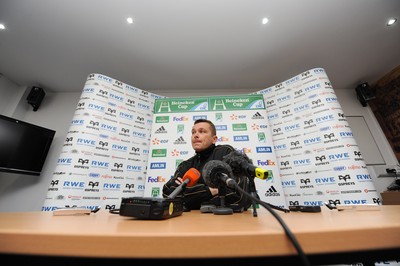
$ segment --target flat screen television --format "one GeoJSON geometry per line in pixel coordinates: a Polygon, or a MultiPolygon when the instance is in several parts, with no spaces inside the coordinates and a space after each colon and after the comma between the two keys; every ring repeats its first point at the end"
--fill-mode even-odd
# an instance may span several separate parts
{"type": "Polygon", "coordinates": [[[4,172],[24,174],[27,175],[40,175],[55,134],[55,131],[6,116],[0,115],[0,171],[4,172]]]}

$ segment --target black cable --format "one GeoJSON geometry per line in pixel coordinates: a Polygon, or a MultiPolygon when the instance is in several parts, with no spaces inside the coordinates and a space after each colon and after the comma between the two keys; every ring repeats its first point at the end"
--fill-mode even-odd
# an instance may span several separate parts
{"type": "MultiPolygon", "coordinates": [[[[296,238],[282,219],[273,209],[275,206],[269,204],[253,196],[244,190],[235,182],[235,188],[239,190],[251,199],[252,199],[268,210],[272,215],[276,218],[283,228],[286,234],[289,238],[296,249],[302,261],[305,266],[309,266],[311,265],[309,261],[301,247],[296,238]]],[[[278,207],[280,209],[278,210],[283,210],[286,212],[285,210],[278,207]]]]}
{"type": "Polygon", "coordinates": [[[114,214],[120,214],[120,209],[111,209],[110,208],[109,213],[114,214]]]}
{"type": "MultiPolygon", "coordinates": [[[[270,204],[263,201],[262,201],[256,197],[253,196],[249,193],[243,189],[235,182],[234,183],[236,189],[237,189],[254,201],[258,203],[265,208],[276,218],[283,228],[286,234],[289,238],[293,244],[297,251],[305,266],[309,266],[311,265],[308,260],[300,245],[294,235],[287,226],[281,218],[273,209],[275,209],[286,212],[290,212],[290,210],[284,209],[270,204]]],[[[114,214],[120,214],[120,209],[111,209],[110,208],[109,213],[114,214]]],[[[253,207],[254,209],[254,204],[253,207]]]]}

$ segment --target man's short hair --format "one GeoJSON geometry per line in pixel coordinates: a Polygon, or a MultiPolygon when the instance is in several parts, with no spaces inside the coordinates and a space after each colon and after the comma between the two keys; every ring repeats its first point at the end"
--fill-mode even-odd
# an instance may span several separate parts
{"type": "Polygon", "coordinates": [[[210,125],[212,134],[214,135],[212,136],[216,135],[216,128],[214,124],[214,123],[209,120],[205,119],[198,119],[194,121],[194,125],[198,123],[205,122],[203,123],[208,123],[210,125]]]}

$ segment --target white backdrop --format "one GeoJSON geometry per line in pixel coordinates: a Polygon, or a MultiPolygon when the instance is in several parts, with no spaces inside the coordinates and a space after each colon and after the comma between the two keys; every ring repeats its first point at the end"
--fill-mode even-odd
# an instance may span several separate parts
{"type": "Polygon", "coordinates": [[[285,192],[286,201],[290,205],[296,204],[307,205],[323,205],[325,201],[332,203],[351,204],[380,203],[379,195],[376,191],[350,127],[339,103],[325,70],[321,68],[314,68],[269,88],[256,92],[264,95],[268,114],[268,118],[273,134],[274,147],[279,164],[283,188],[285,192]]]}
{"type": "MultiPolygon", "coordinates": [[[[119,208],[122,197],[143,196],[160,196],[160,188],[172,175],[177,164],[193,154],[190,144],[190,129],[196,116],[206,116],[218,124],[219,142],[228,142],[241,151],[247,153],[255,165],[271,171],[273,178],[264,181],[256,179],[257,190],[262,199],[274,205],[322,205],[326,201],[333,203],[350,204],[379,203],[379,198],[352,133],[324,69],[314,68],[273,86],[253,93],[264,98],[265,107],[255,106],[249,110],[237,109],[232,104],[234,99],[248,100],[251,96],[198,97],[205,99],[218,99],[210,110],[204,111],[200,103],[198,112],[181,109],[170,114],[166,106],[155,106],[156,100],[166,98],[142,90],[100,74],[89,75],[78,104],[52,179],[42,211],[49,211],[68,205],[92,207],[101,206],[105,209],[119,208]],[[154,106],[157,113],[166,112],[164,116],[154,113],[154,106]],[[256,147],[272,147],[260,149],[256,147]]],[[[170,104],[173,98],[167,98],[170,104]]]]}
{"type": "Polygon", "coordinates": [[[73,118],[49,188],[42,211],[51,211],[58,207],[71,206],[75,205],[88,207],[93,209],[100,205],[104,209],[110,209],[119,208],[122,197],[143,196],[146,176],[147,158],[149,151],[150,132],[152,125],[154,100],[161,97],[157,95],[144,91],[101,74],[90,74],[85,84],[73,118]]]}

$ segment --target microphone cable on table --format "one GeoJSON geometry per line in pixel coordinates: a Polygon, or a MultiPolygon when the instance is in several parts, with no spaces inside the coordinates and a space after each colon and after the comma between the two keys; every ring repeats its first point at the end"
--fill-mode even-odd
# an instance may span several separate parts
{"type": "Polygon", "coordinates": [[[245,195],[259,204],[268,210],[278,221],[291,241],[296,250],[297,250],[298,254],[302,261],[304,266],[309,266],[311,265],[308,259],[297,240],[295,236],[288,227],[282,219],[273,209],[277,209],[285,212],[286,213],[291,211],[286,209],[285,209],[272,205],[252,196],[252,195],[240,187],[236,182],[231,182],[234,183],[234,187],[239,190],[245,195]]]}
{"type": "Polygon", "coordinates": [[[277,209],[286,213],[291,211],[290,210],[278,207],[265,202],[253,196],[244,189],[238,185],[237,181],[233,177],[234,175],[232,169],[228,163],[223,161],[215,160],[211,160],[204,165],[203,170],[203,177],[206,184],[210,187],[220,187],[226,186],[240,191],[247,197],[267,209],[279,222],[295,248],[304,264],[304,266],[308,266],[311,265],[309,261],[301,247],[296,238],[282,219],[273,209],[277,209]]]}
{"type": "Polygon", "coordinates": [[[119,208],[117,209],[110,209],[109,212],[111,214],[120,214],[120,209],[119,208]]]}

